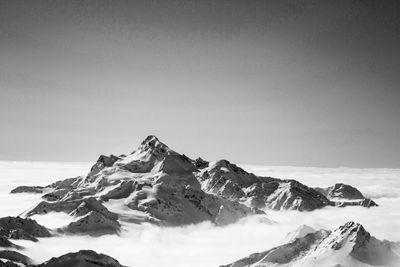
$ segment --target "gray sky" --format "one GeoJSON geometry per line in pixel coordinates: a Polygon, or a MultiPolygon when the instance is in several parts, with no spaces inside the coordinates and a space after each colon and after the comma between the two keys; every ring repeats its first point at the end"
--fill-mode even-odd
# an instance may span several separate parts
{"type": "Polygon", "coordinates": [[[0,1],[0,160],[93,161],[101,154],[132,152],[149,133],[156,135],[172,148],[193,158],[199,156],[212,160],[225,158],[233,162],[272,165],[379,167],[400,167],[400,9],[396,1],[100,1],[0,1]]]}

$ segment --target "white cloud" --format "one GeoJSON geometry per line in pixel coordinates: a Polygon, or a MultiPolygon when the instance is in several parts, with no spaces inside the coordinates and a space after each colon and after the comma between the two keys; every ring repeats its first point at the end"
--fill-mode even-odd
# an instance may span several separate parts
{"type": "MultiPolygon", "coordinates": [[[[96,238],[76,236],[64,236],[42,239],[37,243],[26,241],[16,241],[16,243],[26,246],[26,254],[39,262],[64,253],[84,249],[91,249],[113,256],[123,264],[138,267],[169,266],[187,266],[200,267],[215,266],[228,263],[255,252],[266,250],[283,242],[287,233],[294,230],[303,223],[317,229],[323,228],[333,229],[350,220],[362,223],[369,232],[378,238],[400,241],[400,233],[397,229],[400,222],[400,198],[396,191],[400,186],[400,169],[349,169],[345,168],[331,169],[283,167],[247,167],[245,168],[258,174],[287,178],[296,178],[302,182],[314,186],[327,186],[339,182],[345,182],[357,187],[366,195],[376,197],[379,207],[369,209],[358,207],[335,208],[331,207],[311,212],[277,211],[267,211],[268,220],[264,220],[260,217],[250,217],[235,224],[224,227],[217,227],[207,223],[182,227],[164,228],[148,224],[143,225],[123,224],[124,230],[120,236],[105,236],[96,238]]],[[[0,200],[7,205],[0,205],[0,216],[17,215],[40,199],[38,195],[20,194],[11,195],[7,193],[16,185],[31,184],[46,184],[55,180],[81,174],[87,171],[89,165],[81,164],[74,165],[56,164],[12,163],[14,164],[0,162],[0,200]]],[[[68,216],[62,213],[35,217],[39,222],[51,227],[56,227],[68,222],[68,216]]]]}

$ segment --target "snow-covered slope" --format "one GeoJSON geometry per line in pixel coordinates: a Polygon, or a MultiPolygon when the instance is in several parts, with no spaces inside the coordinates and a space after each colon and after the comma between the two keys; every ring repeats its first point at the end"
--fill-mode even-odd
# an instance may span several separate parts
{"type": "Polygon", "coordinates": [[[399,266],[400,262],[400,258],[398,248],[398,244],[392,242],[379,240],[369,234],[362,225],[353,222],[349,222],[332,231],[322,230],[311,233],[285,244],[260,253],[256,253],[230,264],[222,266],[225,267],[256,267],[279,266],[296,266],[300,267],[317,266],[339,266],[343,267],[348,266],[399,266]]]}
{"type": "Polygon", "coordinates": [[[317,230],[307,225],[302,224],[294,231],[288,233],[284,241],[291,242],[298,238],[301,238],[311,233],[315,233],[317,230]]]}

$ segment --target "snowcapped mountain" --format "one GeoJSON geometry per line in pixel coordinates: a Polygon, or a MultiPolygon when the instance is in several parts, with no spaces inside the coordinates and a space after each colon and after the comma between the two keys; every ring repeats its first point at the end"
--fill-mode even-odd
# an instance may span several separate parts
{"type": "Polygon", "coordinates": [[[279,266],[295,266],[299,267],[318,266],[339,266],[343,267],[348,266],[399,266],[400,262],[400,254],[398,248],[398,244],[392,242],[379,240],[369,234],[362,225],[352,222],[348,222],[333,231],[321,230],[310,233],[302,237],[297,238],[286,244],[271,249],[264,252],[252,254],[231,264],[225,265],[220,267],[256,267],[279,266]]]}
{"type": "Polygon", "coordinates": [[[339,188],[334,187],[330,190],[331,194],[329,196],[324,190],[311,188],[295,180],[285,180],[269,177],[260,177],[247,172],[235,165],[225,160],[221,160],[216,162],[211,163],[206,167],[200,170],[197,176],[202,185],[202,188],[207,192],[221,196],[233,200],[242,202],[252,207],[261,208],[265,207],[276,210],[286,209],[304,211],[308,211],[318,209],[327,206],[341,206],[354,205],[368,207],[376,206],[377,204],[371,200],[366,198],[356,189],[347,185],[343,185],[339,188]],[[348,201],[349,196],[356,200],[348,201]],[[335,198],[328,197],[335,193],[335,198]],[[348,190],[350,188],[355,190],[348,190]]]}
{"type": "MultiPolygon", "coordinates": [[[[210,221],[218,225],[222,225],[234,222],[248,215],[264,213],[258,208],[283,209],[306,211],[322,208],[329,205],[336,205],[342,196],[338,194],[335,200],[327,198],[324,193],[293,180],[285,180],[269,177],[260,177],[247,172],[226,160],[222,160],[210,163],[200,158],[193,160],[171,149],[154,136],[148,136],[135,151],[128,155],[108,156],[101,155],[87,175],[65,179],[44,187],[37,186],[31,187],[23,186],[13,189],[12,193],[26,192],[43,193],[43,201],[31,209],[24,212],[21,216],[28,217],[37,214],[44,214],[52,211],[65,212],[75,217],[75,221],[57,231],[59,232],[82,233],[93,235],[117,233],[121,230],[120,219],[132,222],[148,222],[170,226],[182,225],[210,221]],[[110,211],[108,203],[112,200],[113,204],[110,211]]],[[[358,201],[348,204],[359,205],[358,201]]],[[[373,205],[363,205],[368,207],[373,205]]]]}
{"type": "Polygon", "coordinates": [[[111,200],[119,200],[120,210],[128,208],[137,211],[135,218],[127,218],[167,225],[180,225],[210,221],[220,225],[234,222],[245,216],[262,212],[235,201],[204,192],[195,174],[198,170],[193,161],[187,157],[172,150],[153,136],[149,136],[141,144],[138,149],[126,156],[100,156],[87,175],[56,182],[43,188],[35,187],[21,187],[14,189],[13,193],[26,191],[31,192],[41,191],[45,200],[32,209],[21,214],[26,217],[36,214],[42,214],[52,211],[64,211],[76,217],[76,221],[59,231],[78,233],[86,232],[94,235],[119,231],[120,225],[118,221],[119,215],[110,211],[104,206],[104,202],[111,200]]]}

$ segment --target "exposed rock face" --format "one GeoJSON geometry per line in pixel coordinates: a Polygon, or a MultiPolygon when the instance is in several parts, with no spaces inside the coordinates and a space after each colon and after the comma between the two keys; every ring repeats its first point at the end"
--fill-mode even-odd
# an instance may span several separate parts
{"type": "Polygon", "coordinates": [[[209,162],[207,161],[206,161],[200,157],[196,159],[193,162],[195,166],[199,169],[201,169],[205,168],[209,166],[209,162]]]}
{"type": "Polygon", "coordinates": [[[19,239],[25,239],[35,241],[37,241],[37,237],[50,237],[51,235],[47,228],[40,225],[35,221],[30,219],[26,219],[18,217],[4,217],[0,219],[0,235],[6,238],[19,239]]]}
{"type": "Polygon", "coordinates": [[[28,217],[37,214],[45,214],[49,212],[65,212],[73,216],[78,217],[76,221],[72,222],[67,226],[59,230],[60,232],[77,233],[84,233],[92,235],[100,235],[105,234],[118,233],[121,227],[118,221],[118,215],[109,211],[106,207],[102,205],[100,201],[92,197],[86,198],[75,200],[66,200],[51,202],[44,201],[40,203],[35,207],[23,214],[28,217]]]}
{"type": "Polygon", "coordinates": [[[12,247],[16,246],[5,237],[0,235],[0,247],[6,247],[4,248],[12,247]]]}
{"type": "Polygon", "coordinates": [[[370,207],[379,206],[372,200],[364,197],[362,193],[357,189],[349,185],[341,183],[338,183],[333,186],[325,188],[314,188],[319,192],[328,198],[332,203],[332,205],[341,207],[348,206],[355,206],[370,207]]]}
{"type": "Polygon", "coordinates": [[[350,266],[354,265],[361,266],[365,263],[365,266],[397,266],[400,262],[400,257],[393,250],[393,244],[386,241],[381,241],[373,237],[366,231],[362,225],[353,222],[349,222],[332,232],[324,230],[320,230],[313,233],[310,233],[287,244],[273,248],[267,251],[253,254],[248,257],[239,260],[224,267],[250,267],[261,266],[265,267],[270,266],[310,266],[350,266]],[[333,263],[331,259],[335,259],[333,263]]]}
{"type": "Polygon", "coordinates": [[[10,238],[17,239],[25,239],[35,241],[37,241],[37,237],[49,237],[50,233],[46,228],[40,225],[36,221],[29,219],[25,219],[18,217],[4,217],[0,219],[0,266],[21,266],[21,264],[26,265],[31,263],[31,259],[15,250],[18,249],[22,249],[22,247],[16,245],[9,241],[10,238]],[[18,263],[19,265],[15,264],[18,263]]]}
{"type": "Polygon", "coordinates": [[[43,193],[45,187],[39,186],[19,186],[11,191],[10,193],[43,193]]]}
{"type": "Polygon", "coordinates": [[[16,251],[8,250],[3,250],[1,251],[0,252],[0,259],[3,259],[8,260],[15,263],[20,263],[26,265],[30,264],[32,261],[30,258],[16,251]]]}
{"type": "Polygon", "coordinates": [[[64,228],[59,230],[62,231],[72,233],[78,233],[94,235],[98,235],[119,233],[121,226],[117,220],[108,218],[101,213],[95,211],[91,211],[85,215],[77,220],[71,223],[64,228]]]}
{"type": "Polygon", "coordinates": [[[0,258],[0,267],[20,267],[20,265],[18,265],[10,261],[3,262],[0,258]]]}
{"type": "Polygon", "coordinates": [[[111,267],[123,267],[118,261],[111,257],[103,254],[99,254],[93,251],[89,250],[81,250],[74,253],[70,253],[57,257],[53,258],[46,262],[41,264],[37,265],[37,267],[67,267],[65,266],[72,267],[96,267],[100,266],[111,267]]]}

